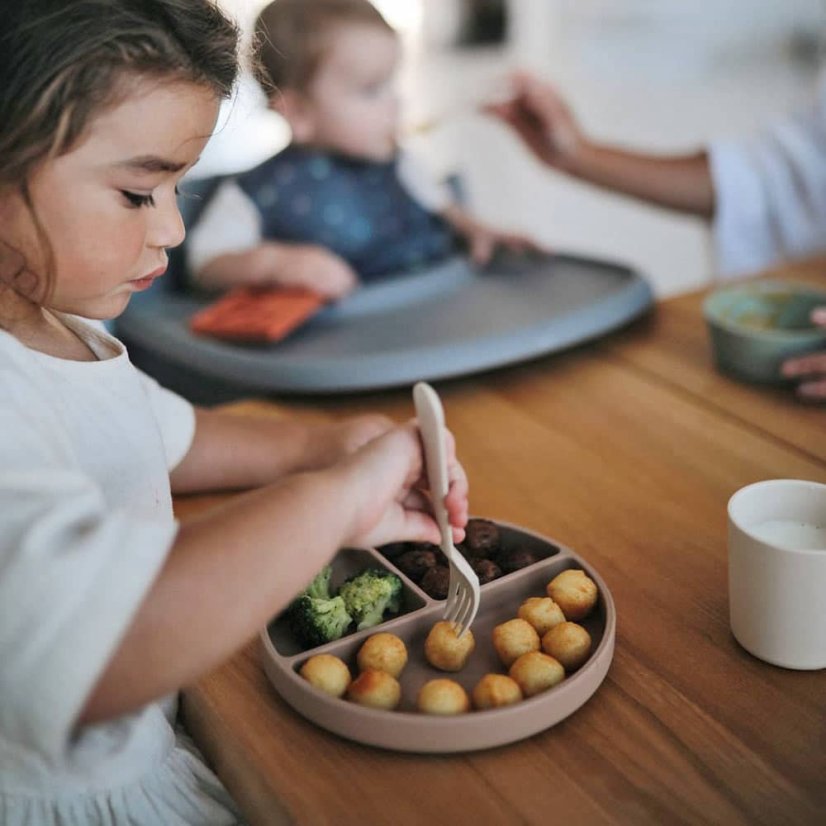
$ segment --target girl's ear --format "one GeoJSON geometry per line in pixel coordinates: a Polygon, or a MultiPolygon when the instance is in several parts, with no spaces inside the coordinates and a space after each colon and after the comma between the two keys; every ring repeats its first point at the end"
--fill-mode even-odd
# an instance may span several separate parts
{"type": "Polygon", "coordinates": [[[315,134],[316,126],[314,109],[310,100],[301,92],[291,89],[276,90],[269,98],[269,107],[280,114],[287,122],[290,127],[294,142],[299,143],[306,143],[311,141],[315,134]]]}

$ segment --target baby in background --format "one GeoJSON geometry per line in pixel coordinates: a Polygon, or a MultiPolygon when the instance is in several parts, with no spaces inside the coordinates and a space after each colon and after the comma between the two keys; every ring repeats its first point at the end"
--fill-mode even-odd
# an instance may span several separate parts
{"type": "Polygon", "coordinates": [[[333,299],[344,295],[360,282],[399,272],[414,271],[440,261],[466,246],[474,263],[485,264],[500,244],[518,251],[534,246],[518,234],[500,232],[476,220],[454,201],[448,188],[433,181],[409,153],[397,145],[399,110],[394,81],[401,50],[397,35],[369,0],[275,0],[260,13],[255,28],[255,59],[271,107],[283,115],[293,132],[290,145],[262,164],[222,183],[191,231],[187,246],[188,269],[197,287],[212,289],[254,284],[305,287],[333,299]]]}

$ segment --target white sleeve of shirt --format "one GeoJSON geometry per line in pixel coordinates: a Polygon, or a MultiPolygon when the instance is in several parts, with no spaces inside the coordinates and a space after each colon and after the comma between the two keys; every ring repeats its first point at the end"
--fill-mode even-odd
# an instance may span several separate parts
{"type": "Polygon", "coordinates": [[[157,381],[138,370],[160,430],[169,470],[173,470],[187,454],[193,442],[196,426],[195,412],[191,403],[175,393],[159,385],[157,381]]]}
{"type": "MultiPolygon", "coordinates": [[[[157,381],[135,368],[140,377],[159,427],[167,460],[167,466],[170,471],[176,467],[188,452],[194,438],[196,421],[194,409],[191,403],[173,392],[161,386],[157,381]]],[[[115,340],[100,320],[82,318],[82,321],[103,335],[115,340]]]]}
{"type": "Polygon", "coordinates": [[[51,758],[61,756],[86,700],[164,563],[177,531],[175,522],[131,518],[127,512],[107,508],[101,491],[89,477],[68,465],[37,416],[27,415],[20,405],[0,398],[0,636],[0,736],[51,758]]]}
{"type": "Polygon", "coordinates": [[[406,149],[398,151],[397,162],[397,174],[400,181],[409,194],[425,209],[434,213],[441,213],[454,202],[453,194],[447,185],[436,180],[419,158],[406,149]]]}
{"type": "Polygon", "coordinates": [[[234,180],[230,179],[220,185],[194,226],[190,229],[185,247],[188,271],[194,275],[209,261],[223,254],[242,252],[256,247],[262,242],[262,223],[258,208],[234,180]]]}
{"type": "Polygon", "coordinates": [[[781,122],[755,138],[741,142],[720,141],[711,145],[709,151],[716,206],[713,228],[720,272],[723,276],[733,276],[762,270],[784,259],[807,256],[826,250],[826,82],[816,104],[809,110],[781,122]]]}

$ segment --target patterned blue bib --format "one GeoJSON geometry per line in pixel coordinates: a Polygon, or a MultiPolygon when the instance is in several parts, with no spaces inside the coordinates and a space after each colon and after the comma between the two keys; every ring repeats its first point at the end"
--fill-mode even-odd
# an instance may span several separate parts
{"type": "Polygon", "coordinates": [[[324,246],[345,259],[364,280],[422,268],[444,259],[457,250],[457,239],[451,228],[440,216],[427,211],[408,192],[399,180],[395,161],[380,163],[352,159],[298,146],[290,146],[259,166],[236,177],[239,186],[257,206],[263,219],[262,230],[265,239],[324,246]]]}

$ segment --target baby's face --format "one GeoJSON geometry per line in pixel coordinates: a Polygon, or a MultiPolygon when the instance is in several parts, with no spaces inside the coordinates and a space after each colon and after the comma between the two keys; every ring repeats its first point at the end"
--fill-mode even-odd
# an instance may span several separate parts
{"type": "Polygon", "coordinates": [[[395,75],[400,56],[400,47],[395,35],[376,26],[362,25],[350,25],[339,28],[333,35],[325,57],[304,97],[304,111],[309,128],[309,143],[354,157],[377,161],[388,161],[395,154],[398,122],[398,102],[395,87],[395,75]]]}

